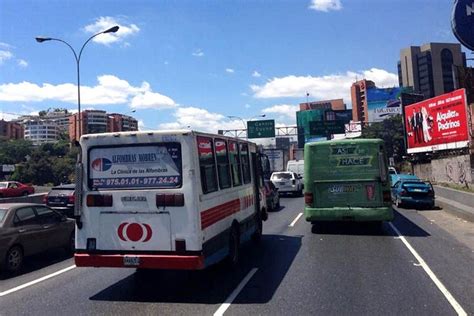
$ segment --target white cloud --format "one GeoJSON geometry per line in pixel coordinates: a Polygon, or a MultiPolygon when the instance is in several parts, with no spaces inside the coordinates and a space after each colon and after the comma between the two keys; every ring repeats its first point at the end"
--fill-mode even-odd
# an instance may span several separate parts
{"type": "Polygon", "coordinates": [[[234,73],[235,71],[235,70],[231,68],[227,68],[224,70],[228,73],[234,73]]]}
{"type": "Polygon", "coordinates": [[[265,108],[260,112],[267,114],[270,113],[287,116],[288,117],[294,119],[296,115],[296,111],[299,111],[299,107],[300,106],[296,105],[280,104],[282,105],[275,105],[271,107],[265,108]]]}
{"type": "Polygon", "coordinates": [[[159,129],[182,129],[188,128],[188,126],[194,130],[204,131],[208,132],[217,133],[217,130],[223,128],[222,125],[226,117],[221,114],[209,112],[208,110],[200,108],[194,107],[179,107],[173,115],[177,121],[166,123],[160,124],[159,129]]]}
{"type": "Polygon", "coordinates": [[[374,81],[377,86],[384,87],[389,87],[398,86],[398,76],[383,69],[372,68],[361,72],[355,72],[349,71],[344,74],[337,74],[317,77],[309,76],[296,76],[292,75],[279,78],[273,78],[263,85],[251,85],[250,87],[256,98],[271,98],[290,97],[303,98],[308,92],[313,97],[319,100],[343,98],[346,102],[350,102],[350,88],[352,84],[357,79],[365,79],[374,81]]]}
{"type": "Polygon", "coordinates": [[[28,66],[28,62],[22,59],[18,59],[17,61],[18,65],[19,66],[23,68],[26,68],[28,66]]]}
{"type": "Polygon", "coordinates": [[[311,3],[309,7],[311,9],[319,11],[327,12],[331,10],[340,10],[342,9],[342,5],[340,0],[311,0],[311,3]]]}
{"type": "Polygon", "coordinates": [[[252,106],[250,104],[246,104],[243,106],[247,109],[248,109],[252,106]]]}
{"type": "Polygon", "coordinates": [[[192,54],[193,56],[198,57],[202,57],[204,56],[204,52],[200,49],[195,50],[192,54]]]}
{"type": "Polygon", "coordinates": [[[160,108],[169,108],[177,106],[175,102],[170,98],[161,94],[147,91],[147,92],[137,95],[131,99],[131,107],[135,109],[144,109],[151,108],[155,109],[160,108]]]}
{"type": "MultiPolygon", "coordinates": [[[[85,105],[105,105],[131,103],[133,108],[153,108],[157,109],[168,108],[176,105],[174,101],[170,98],[161,94],[152,91],[149,83],[144,82],[138,87],[130,85],[127,81],[112,75],[103,75],[97,77],[98,83],[96,86],[81,86],[81,103],[85,105]]],[[[24,81],[19,83],[9,83],[0,85],[0,101],[13,102],[36,102],[48,100],[65,102],[75,104],[77,103],[77,86],[73,84],[69,83],[54,85],[47,83],[40,85],[24,81]]]]}
{"type": "Polygon", "coordinates": [[[17,118],[19,115],[11,113],[6,112],[2,112],[0,109],[0,120],[10,121],[17,118]]]}
{"type": "Polygon", "coordinates": [[[107,17],[99,17],[95,22],[84,27],[84,32],[91,34],[95,34],[106,30],[117,25],[121,28],[115,33],[108,33],[97,36],[93,39],[94,42],[107,45],[117,42],[123,41],[123,39],[139,32],[140,28],[134,24],[129,24],[121,23],[117,18],[111,17],[105,16],[107,17]]]}
{"type": "Polygon", "coordinates": [[[258,77],[256,78],[261,77],[261,74],[257,71],[255,70],[252,74],[253,77],[258,77]]]}
{"type": "Polygon", "coordinates": [[[13,54],[9,51],[4,50],[0,50],[0,65],[4,63],[6,61],[12,58],[13,58],[13,54]]]}
{"type": "Polygon", "coordinates": [[[15,48],[11,45],[3,42],[0,42],[0,48],[6,49],[9,50],[15,48]]]}

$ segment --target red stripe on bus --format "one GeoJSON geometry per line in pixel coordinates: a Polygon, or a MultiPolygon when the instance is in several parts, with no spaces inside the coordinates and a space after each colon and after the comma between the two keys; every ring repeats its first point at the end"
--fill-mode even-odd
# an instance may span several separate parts
{"type": "Polygon", "coordinates": [[[211,208],[201,212],[201,229],[204,229],[225,218],[233,214],[238,212],[242,209],[247,208],[254,204],[252,196],[246,196],[241,199],[236,199],[211,208]]]}

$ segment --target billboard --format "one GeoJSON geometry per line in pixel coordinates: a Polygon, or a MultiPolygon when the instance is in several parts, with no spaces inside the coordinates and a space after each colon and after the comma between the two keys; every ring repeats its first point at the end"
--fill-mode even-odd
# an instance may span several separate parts
{"type": "Polygon", "coordinates": [[[405,107],[405,124],[407,139],[407,153],[414,153],[468,147],[469,139],[465,89],[460,89],[434,98],[428,99],[405,107]]]}
{"type": "Polygon", "coordinates": [[[389,117],[394,115],[401,114],[400,97],[401,94],[404,90],[398,87],[390,88],[374,88],[376,87],[367,89],[366,95],[368,111],[368,122],[380,122],[389,117]]]}

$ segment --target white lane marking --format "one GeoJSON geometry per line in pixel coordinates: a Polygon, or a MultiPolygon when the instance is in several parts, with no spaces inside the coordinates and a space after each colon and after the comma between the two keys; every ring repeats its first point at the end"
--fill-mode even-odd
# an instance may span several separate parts
{"type": "Polygon", "coordinates": [[[237,287],[230,295],[225,301],[213,315],[216,316],[222,316],[226,310],[230,307],[231,304],[235,299],[241,291],[253,276],[256,272],[257,272],[258,268],[253,268],[240,283],[237,287]]]}
{"type": "Polygon", "coordinates": [[[297,216],[289,226],[289,227],[293,227],[299,219],[303,214],[304,213],[299,213],[297,216]]]}
{"type": "Polygon", "coordinates": [[[46,280],[66,272],[75,268],[77,266],[73,265],[53,273],[40,278],[24,284],[11,289],[3,292],[0,292],[0,297],[3,296],[13,293],[28,287],[46,280]]]}
{"type": "Polygon", "coordinates": [[[437,277],[423,259],[409,243],[406,239],[393,224],[389,222],[390,227],[395,231],[405,245],[413,255],[418,261],[418,265],[422,267],[428,275],[445,297],[454,309],[458,315],[464,316],[468,314],[465,311],[452,295],[437,277]]]}

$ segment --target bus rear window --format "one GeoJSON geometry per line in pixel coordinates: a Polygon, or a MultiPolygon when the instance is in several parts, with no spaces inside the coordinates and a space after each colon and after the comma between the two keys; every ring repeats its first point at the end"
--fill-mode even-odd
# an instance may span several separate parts
{"type": "Polygon", "coordinates": [[[98,147],[92,148],[89,152],[88,180],[90,189],[114,189],[137,188],[174,188],[181,187],[182,183],[182,166],[181,147],[180,143],[159,143],[151,145],[102,147],[98,147]]]}

